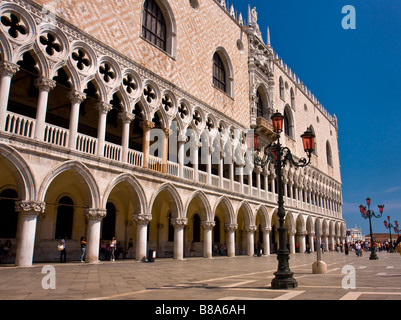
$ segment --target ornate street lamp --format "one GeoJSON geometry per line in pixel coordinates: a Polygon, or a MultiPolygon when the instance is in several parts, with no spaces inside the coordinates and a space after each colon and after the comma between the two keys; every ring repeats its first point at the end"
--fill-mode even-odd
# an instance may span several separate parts
{"type": "Polygon", "coordinates": [[[289,251],[286,245],[285,213],[283,196],[284,192],[284,186],[282,180],[282,169],[285,165],[287,161],[297,167],[304,167],[310,164],[311,160],[311,155],[314,148],[314,140],[315,136],[309,128],[303,135],[301,135],[305,152],[306,152],[308,159],[303,158],[297,161],[294,160],[290,150],[288,147],[283,147],[280,142],[280,135],[283,129],[283,122],[284,116],[277,111],[272,116],[273,130],[277,135],[277,141],[269,144],[265,148],[263,157],[255,156],[254,160],[255,166],[263,167],[267,165],[271,160],[274,165],[278,184],[278,211],[279,227],[277,228],[279,235],[279,248],[277,252],[278,270],[274,273],[275,277],[270,284],[273,289],[290,289],[297,288],[298,284],[289,268],[289,251]]]}
{"type": "MultiPolygon", "coordinates": [[[[394,253],[395,251],[393,247],[392,237],[391,232],[391,228],[392,228],[396,229],[392,223],[390,221],[390,216],[387,216],[388,223],[386,220],[384,220],[384,224],[387,229],[389,230],[390,236],[390,242],[389,251],[390,253],[394,253]]],[[[395,221],[397,224],[398,226],[398,223],[399,222],[395,221]]]]}
{"type": "Polygon", "coordinates": [[[366,211],[366,207],[361,204],[359,207],[361,215],[364,219],[369,219],[369,223],[371,240],[371,253],[369,259],[372,260],[378,260],[378,257],[375,250],[374,245],[373,235],[371,221],[371,217],[380,218],[382,215],[384,207],[384,205],[378,205],[379,210],[380,214],[375,214],[373,210],[370,210],[370,207],[371,199],[367,197],[366,201],[368,208],[366,211]]]}
{"type": "Polygon", "coordinates": [[[398,234],[398,238],[400,235],[399,236],[400,232],[398,221],[394,221],[395,225],[394,228],[394,232],[398,234]]]}

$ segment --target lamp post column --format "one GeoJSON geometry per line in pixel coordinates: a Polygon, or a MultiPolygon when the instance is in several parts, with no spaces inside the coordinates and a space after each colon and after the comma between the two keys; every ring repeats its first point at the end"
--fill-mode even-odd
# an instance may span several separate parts
{"type": "Polygon", "coordinates": [[[294,273],[290,271],[289,264],[289,252],[286,245],[286,240],[285,215],[283,193],[282,169],[281,150],[281,146],[279,138],[275,146],[275,153],[276,157],[275,162],[275,169],[276,175],[278,182],[278,212],[279,226],[277,229],[279,233],[279,248],[277,252],[278,268],[276,272],[274,273],[275,277],[271,283],[272,288],[277,289],[282,289],[297,288],[298,286],[297,281],[293,277],[294,273]]]}

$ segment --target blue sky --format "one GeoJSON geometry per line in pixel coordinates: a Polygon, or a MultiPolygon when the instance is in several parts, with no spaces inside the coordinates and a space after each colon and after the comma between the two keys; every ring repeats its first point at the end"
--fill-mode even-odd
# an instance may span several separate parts
{"type": "Polygon", "coordinates": [[[401,0],[366,0],[362,1],[346,0],[288,0],[284,1],[262,0],[230,0],[229,5],[233,4],[236,11],[241,13],[247,20],[248,4],[256,8],[258,15],[258,23],[265,41],[267,27],[270,28],[271,43],[275,51],[313,93],[331,115],[337,114],[339,129],[339,141],[343,199],[343,217],[347,223],[347,227],[361,226],[363,234],[369,234],[368,220],[361,218],[358,206],[369,196],[372,200],[372,209],[378,212],[377,204],[385,204],[383,218],[373,220],[373,232],[389,232],[383,225],[384,220],[389,214],[392,221],[397,220],[401,223],[401,91],[401,0]],[[342,29],[342,21],[346,14],[341,13],[345,5],[351,5],[355,8],[356,18],[356,29],[342,29]]]}

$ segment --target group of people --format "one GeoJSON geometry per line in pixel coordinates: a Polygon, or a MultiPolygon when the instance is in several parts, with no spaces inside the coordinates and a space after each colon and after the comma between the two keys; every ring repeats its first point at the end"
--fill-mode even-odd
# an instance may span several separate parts
{"type": "MultiPolygon", "coordinates": [[[[114,236],[106,245],[106,241],[101,241],[100,248],[100,254],[103,254],[105,260],[109,260],[113,262],[120,257],[120,254],[127,258],[133,258],[134,256],[133,251],[134,247],[133,246],[133,241],[131,237],[129,240],[127,249],[125,252],[122,246],[120,241],[117,241],[114,236]]],[[[67,238],[68,237],[64,237],[60,242],[58,246],[60,253],[60,263],[65,263],[67,254],[66,252],[67,238]]],[[[85,237],[81,237],[80,242],[80,246],[81,250],[80,255],[80,260],[82,263],[85,262],[85,255],[86,251],[87,241],[85,237]]]]}
{"type": "MultiPolygon", "coordinates": [[[[129,240],[127,249],[125,252],[120,241],[116,241],[115,236],[109,242],[107,246],[104,240],[100,245],[100,253],[104,255],[104,259],[107,260],[114,261],[119,258],[121,252],[125,258],[133,258],[133,241],[131,237],[129,240]]],[[[344,252],[347,256],[353,250],[358,257],[362,257],[364,251],[370,251],[371,247],[370,242],[366,241],[357,241],[353,243],[348,242],[342,243],[337,243],[335,246],[335,252],[344,252]]],[[[390,242],[374,242],[374,250],[384,251],[385,250],[389,251],[391,245],[401,256],[401,236],[399,236],[397,240],[392,243],[390,242]]],[[[4,258],[6,261],[8,257],[11,257],[11,241],[8,239],[4,245],[0,243],[0,264],[4,258]]],[[[227,249],[224,243],[214,243],[214,253],[221,256],[226,255],[227,249]]],[[[66,262],[66,238],[61,240],[59,245],[60,255],[60,262],[66,262]]],[[[84,262],[87,243],[85,237],[81,237],[80,241],[81,251],[81,262],[84,262]]],[[[262,244],[259,241],[255,246],[255,254],[259,255],[263,250],[262,244]]],[[[321,246],[323,254],[325,250],[325,245],[322,241],[321,246]]],[[[305,252],[310,253],[309,245],[305,252]]]]}

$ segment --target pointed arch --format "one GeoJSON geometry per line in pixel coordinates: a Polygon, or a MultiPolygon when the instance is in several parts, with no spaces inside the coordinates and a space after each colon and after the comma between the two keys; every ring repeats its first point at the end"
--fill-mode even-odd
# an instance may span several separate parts
{"type": "Polygon", "coordinates": [[[132,175],[127,173],[123,173],[118,176],[112,181],[111,181],[104,194],[102,198],[102,208],[106,208],[107,201],[112,191],[118,184],[123,182],[127,182],[134,191],[137,196],[139,201],[139,205],[141,212],[133,212],[135,213],[148,214],[149,210],[147,206],[147,201],[146,196],[137,178],[132,175]]]}
{"type": "Polygon", "coordinates": [[[231,203],[227,197],[226,196],[222,196],[217,200],[213,210],[214,216],[216,216],[216,211],[219,205],[222,204],[224,207],[225,205],[225,219],[229,222],[225,222],[231,224],[235,224],[236,222],[235,212],[233,207],[231,203]]]}
{"type": "Polygon", "coordinates": [[[79,162],[71,160],[64,163],[58,166],[51,171],[43,180],[38,193],[38,200],[44,202],[47,191],[50,185],[57,176],[66,171],[71,171],[77,174],[78,179],[82,182],[83,188],[86,194],[85,195],[86,201],[89,208],[100,208],[100,198],[99,189],[97,183],[95,179],[87,167],[83,164],[79,162]]]}
{"type": "Polygon", "coordinates": [[[187,201],[185,208],[185,214],[188,212],[189,206],[193,200],[199,199],[203,207],[204,211],[205,212],[200,212],[201,220],[204,221],[213,221],[213,215],[211,207],[207,197],[203,191],[199,190],[196,190],[190,197],[187,201]]]}
{"type": "Polygon", "coordinates": [[[28,164],[19,153],[17,150],[9,146],[0,143],[0,159],[4,157],[4,162],[8,165],[13,173],[17,183],[18,193],[20,199],[28,201],[32,201],[36,199],[36,186],[34,177],[30,168],[28,164]]]}
{"type": "Polygon", "coordinates": [[[157,188],[153,194],[149,204],[149,209],[152,210],[155,201],[158,195],[162,193],[162,192],[166,192],[170,197],[168,197],[168,201],[171,209],[172,217],[173,218],[185,218],[183,209],[183,205],[180,194],[179,193],[176,188],[172,184],[168,183],[163,184],[157,188]]]}
{"type": "Polygon", "coordinates": [[[255,225],[254,217],[253,214],[252,209],[250,205],[247,201],[242,201],[238,207],[237,214],[236,213],[237,218],[237,220],[242,209],[243,210],[244,216],[245,227],[247,227],[255,225]]]}

